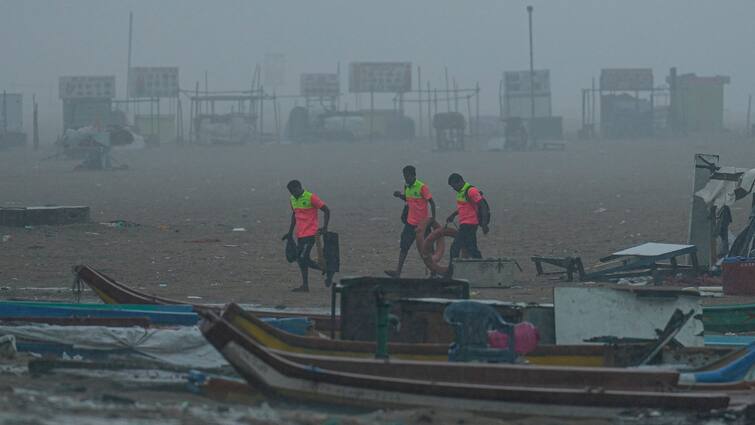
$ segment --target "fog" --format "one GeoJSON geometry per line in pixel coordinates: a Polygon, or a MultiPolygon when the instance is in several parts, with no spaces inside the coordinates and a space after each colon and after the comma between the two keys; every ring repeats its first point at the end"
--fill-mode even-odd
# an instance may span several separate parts
{"type": "Polygon", "coordinates": [[[580,114],[580,93],[604,67],[653,67],[656,85],[662,84],[671,66],[700,75],[730,75],[732,83],[726,87],[725,122],[730,127],[742,122],[748,95],[755,90],[755,28],[752,24],[755,3],[748,0],[720,2],[658,1],[483,1],[463,2],[450,0],[320,1],[116,1],[78,0],[74,2],[2,0],[0,4],[0,51],[2,55],[0,89],[25,93],[25,114],[30,115],[32,93],[39,98],[42,130],[59,129],[61,108],[57,93],[59,75],[116,75],[118,98],[125,95],[129,11],[134,12],[133,66],[179,66],[181,88],[191,88],[208,73],[210,90],[244,89],[249,86],[255,65],[262,64],[266,53],[284,53],[286,60],[285,86],[277,88],[278,94],[297,94],[300,72],[334,72],[340,61],[343,93],[347,90],[347,68],[350,61],[410,61],[422,67],[423,79],[440,88],[445,66],[463,88],[479,82],[482,88],[481,104],[482,114],[497,114],[497,89],[502,71],[528,69],[527,17],[525,5],[534,5],[535,67],[551,69],[554,114],[575,120],[580,114]]]}

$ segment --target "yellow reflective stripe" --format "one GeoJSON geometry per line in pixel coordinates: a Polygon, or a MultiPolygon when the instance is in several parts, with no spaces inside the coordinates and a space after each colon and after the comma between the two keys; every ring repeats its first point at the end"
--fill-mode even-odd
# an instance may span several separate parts
{"type": "Polygon", "coordinates": [[[311,200],[312,196],[312,192],[306,191],[298,198],[293,197],[295,196],[291,196],[290,201],[293,209],[304,209],[313,208],[311,200]]]}
{"type": "Polygon", "coordinates": [[[424,183],[416,179],[412,186],[405,186],[405,191],[404,193],[406,198],[421,198],[421,191],[424,183]]]}
{"type": "Polygon", "coordinates": [[[467,203],[466,195],[467,191],[471,186],[471,184],[467,183],[466,182],[462,189],[458,192],[456,198],[457,202],[467,203]]]}

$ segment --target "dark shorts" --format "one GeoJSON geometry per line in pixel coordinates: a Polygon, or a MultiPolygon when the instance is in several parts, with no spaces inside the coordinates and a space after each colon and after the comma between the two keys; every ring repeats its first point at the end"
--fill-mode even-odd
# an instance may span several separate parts
{"type": "MultiPolygon", "coordinates": [[[[405,224],[401,234],[400,247],[402,251],[408,251],[414,243],[416,239],[416,234],[417,226],[408,224],[405,224]]],[[[432,227],[428,226],[425,232],[425,238],[432,232],[432,227]]]]}
{"type": "Polygon", "coordinates": [[[310,237],[297,238],[297,257],[300,259],[305,259],[310,257],[310,253],[315,243],[315,236],[308,236],[310,237]]]}
{"type": "Polygon", "coordinates": [[[483,258],[477,244],[477,233],[478,225],[466,224],[460,224],[456,237],[455,237],[450,249],[450,255],[451,259],[458,258],[462,249],[466,251],[468,257],[476,259],[483,258]]]}
{"type": "Polygon", "coordinates": [[[401,234],[400,241],[400,247],[402,251],[408,251],[411,247],[415,241],[416,237],[416,226],[408,224],[404,224],[404,227],[401,234]]]}

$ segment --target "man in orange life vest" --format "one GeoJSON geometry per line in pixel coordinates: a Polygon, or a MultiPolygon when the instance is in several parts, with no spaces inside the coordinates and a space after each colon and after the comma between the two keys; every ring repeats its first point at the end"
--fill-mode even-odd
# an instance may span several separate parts
{"type": "Polygon", "coordinates": [[[436,207],[434,201],[427,185],[416,178],[416,170],[414,166],[408,165],[402,169],[405,182],[404,192],[396,191],[393,195],[405,202],[405,209],[402,218],[404,225],[400,240],[400,250],[397,269],[384,271],[388,276],[396,278],[400,277],[404,263],[410,249],[416,238],[416,229],[418,224],[424,219],[428,217],[428,205],[429,205],[432,218],[435,219],[436,207]]]}
{"type": "Polygon", "coordinates": [[[448,183],[457,193],[456,199],[457,210],[448,217],[446,222],[451,224],[458,215],[459,219],[459,229],[450,249],[451,262],[460,255],[460,250],[464,249],[470,258],[483,258],[477,244],[477,228],[481,227],[484,235],[489,232],[490,211],[488,203],[477,188],[464,181],[461,175],[454,173],[448,177],[448,183]]]}
{"type": "MultiPolygon", "coordinates": [[[[286,186],[291,195],[290,202],[292,210],[290,229],[283,239],[290,238],[296,228],[297,248],[297,260],[302,276],[302,285],[292,290],[296,292],[309,292],[308,279],[309,268],[321,270],[318,264],[310,258],[311,251],[315,243],[316,234],[326,234],[330,218],[330,210],[317,195],[303,189],[302,184],[297,180],[291,180],[286,186]],[[323,210],[324,222],[322,227],[318,229],[318,210],[323,210]]],[[[326,278],[326,286],[330,286],[331,275],[329,273],[326,278]]]]}

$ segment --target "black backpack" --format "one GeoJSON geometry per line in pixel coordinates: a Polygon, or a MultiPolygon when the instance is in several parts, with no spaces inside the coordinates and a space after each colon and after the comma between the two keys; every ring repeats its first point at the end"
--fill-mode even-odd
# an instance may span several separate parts
{"type": "MultiPolygon", "coordinates": [[[[483,218],[481,215],[480,209],[477,210],[478,220],[481,225],[485,225],[489,224],[492,213],[490,213],[490,205],[486,198],[485,200],[488,205],[489,214],[488,215],[487,220],[483,220],[483,218]]],[[[470,190],[476,186],[474,186],[470,185],[466,190],[464,193],[464,197],[468,203],[470,201],[469,196],[469,190],[470,190]]],[[[480,189],[480,195],[484,197],[484,194],[480,189]]]]}

